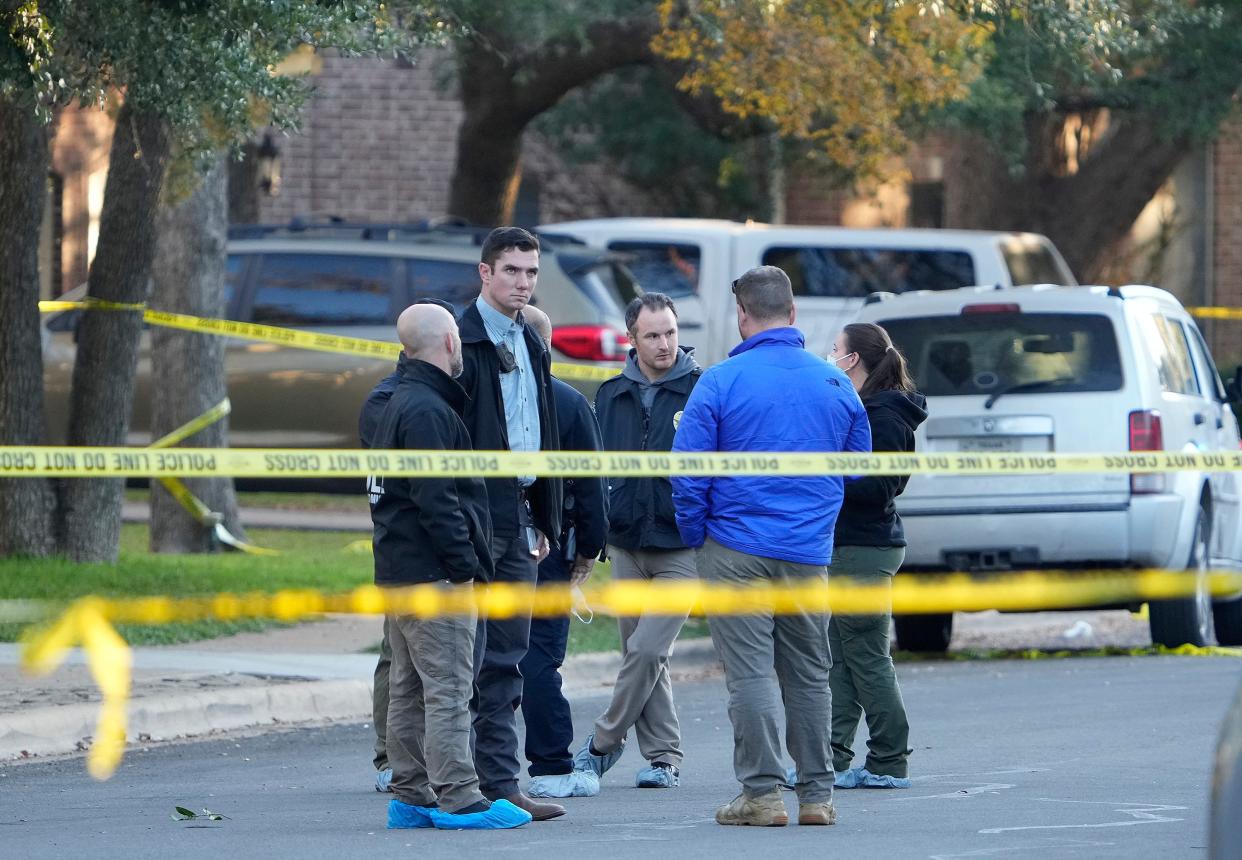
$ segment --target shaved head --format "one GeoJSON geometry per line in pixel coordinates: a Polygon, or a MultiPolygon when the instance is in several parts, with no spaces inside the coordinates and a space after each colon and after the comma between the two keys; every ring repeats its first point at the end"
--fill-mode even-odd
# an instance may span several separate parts
{"type": "Polygon", "coordinates": [[[538,308],[532,305],[527,305],[522,311],[525,321],[535,332],[547,347],[551,348],[552,324],[548,315],[538,308]]]}
{"type": "Polygon", "coordinates": [[[397,332],[407,357],[424,361],[439,367],[454,378],[462,372],[461,344],[456,321],[450,312],[435,304],[417,304],[409,307],[398,317],[397,332]]]}

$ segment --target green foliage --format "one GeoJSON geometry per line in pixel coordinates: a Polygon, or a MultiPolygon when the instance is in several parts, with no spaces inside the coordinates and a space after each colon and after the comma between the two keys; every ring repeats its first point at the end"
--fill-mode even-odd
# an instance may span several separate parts
{"type": "Polygon", "coordinates": [[[299,46],[353,53],[361,51],[391,53],[441,38],[442,27],[433,3],[420,0],[393,3],[328,0],[135,0],[122,4],[100,0],[31,0],[16,13],[4,17],[8,34],[0,60],[0,82],[10,88],[23,88],[39,103],[49,105],[75,99],[83,103],[101,103],[109,90],[120,90],[135,108],[161,116],[171,125],[182,150],[204,155],[242,138],[260,121],[283,127],[296,127],[298,109],[309,92],[303,80],[274,74],[272,69],[299,46]]]}
{"type": "Polygon", "coordinates": [[[973,4],[971,14],[994,33],[986,48],[984,74],[975,81],[968,97],[948,107],[943,115],[949,122],[982,131],[1017,163],[1021,161],[1026,139],[1025,119],[1036,114],[1064,114],[1105,109],[1137,112],[1159,119],[1170,135],[1209,135],[1216,130],[1230,103],[1220,93],[1230,93],[1242,80],[1242,41],[1237,38],[1242,19],[1242,4],[1235,0],[1188,3],[1183,0],[1003,0],[973,4]]]}
{"type": "MultiPolygon", "coordinates": [[[[51,28],[40,10],[37,0],[21,3],[11,3],[0,8],[0,90],[0,96],[26,101],[34,109],[40,108],[36,100],[36,94],[42,92],[55,93],[60,82],[53,78],[51,69],[53,49],[51,28]]],[[[49,117],[45,107],[40,111],[45,122],[49,117]]]]}
{"type": "Polygon", "coordinates": [[[747,143],[728,142],[702,129],[681,107],[665,77],[651,68],[634,68],[617,71],[573,92],[535,122],[536,129],[557,143],[558,151],[571,163],[610,162],[631,183],[659,200],[665,213],[678,216],[765,217],[764,190],[751,171],[744,167],[750,160],[747,143]]]}

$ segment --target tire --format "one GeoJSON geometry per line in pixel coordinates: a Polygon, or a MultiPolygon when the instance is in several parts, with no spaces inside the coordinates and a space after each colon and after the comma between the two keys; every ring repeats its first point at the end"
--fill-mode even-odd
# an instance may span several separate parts
{"type": "Polygon", "coordinates": [[[1213,615],[1217,642],[1221,645],[1228,646],[1235,646],[1242,645],[1242,598],[1213,603],[1213,615]]]}
{"type": "Polygon", "coordinates": [[[953,616],[951,612],[942,614],[910,615],[900,615],[894,616],[897,649],[915,652],[928,653],[945,653],[948,649],[951,637],[953,616]]]}
{"type": "Polygon", "coordinates": [[[1211,513],[1207,505],[1201,505],[1186,570],[1197,574],[1196,591],[1194,595],[1181,598],[1149,602],[1150,631],[1153,643],[1172,648],[1187,644],[1198,646],[1210,645],[1213,640],[1213,609],[1207,578],[1209,558],[1211,513]]]}

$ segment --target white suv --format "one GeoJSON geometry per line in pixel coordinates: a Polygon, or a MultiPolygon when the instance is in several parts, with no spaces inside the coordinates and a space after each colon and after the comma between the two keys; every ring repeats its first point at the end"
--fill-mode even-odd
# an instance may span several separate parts
{"type": "Polygon", "coordinates": [[[925,229],[858,229],[818,226],[794,226],[709,219],[657,218],[605,218],[543,225],[541,234],[560,234],[626,255],[626,263],[645,291],[667,293],[677,302],[682,343],[696,348],[696,359],[705,366],[723,360],[737,341],[735,303],[729,285],[744,272],[759,265],[776,265],[789,274],[798,306],[798,326],[806,335],[808,348],[826,354],[838,330],[853,317],[868,296],[878,291],[902,293],[926,289],[941,290],[977,285],[1004,286],[1041,283],[1076,284],[1062,256],[1045,236],[1029,233],[925,229]]]}
{"type": "MultiPolygon", "coordinates": [[[[920,391],[927,395],[929,417],[916,433],[919,451],[1062,452],[1238,450],[1240,429],[1229,404],[1242,394],[1242,372],[1225,388],[1195,322],[1170,293],[1153,287],[982,287],[871,298],[857,319],[883,325],[908,359],[920,391]]],[[[1242,567],[1238,473],[1038,475],[1018,477],[915,475],[897,502],[909,543],[904,570],[981,572],[1041,568],[1137,568],[1198,569],[1242,567]]],[[[1242,644],[1242,595],[1214,601],[1203,586],[1196,597],[1150,603],[1152,641],[1170,646],[1210,643],[1214,630],[1221,644],[1242,644]]],[[[898,617],[899,646],[916,650],[944,650],[949,642],[951,614],[898,617]]]]}

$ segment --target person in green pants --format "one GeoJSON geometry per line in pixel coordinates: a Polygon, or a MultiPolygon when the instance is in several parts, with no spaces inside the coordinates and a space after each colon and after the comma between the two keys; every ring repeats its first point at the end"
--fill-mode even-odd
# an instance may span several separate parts
{"type": "MultiPolygon", "coordinates": [[[[831,710],[831,743],[837,788],[908,788],[909,726],[889,649],[890,610],[874,615],[833,615],[829,623],[831,710]],[[868,729],[868,752],[863,766],[855,768],[852,746],[861,716],[865,715],[868,729]]],[[[916,391],[903,357],[883,328],[870,322],[847,325],[835,341],[830,359],[846,373],[862,400],[870,424],[873,451],[913,452],[915,428],[927,417],[925,397],[916,391]]],[[[870,476],[846,483],[844,502],[836,524],[830,576],[847,578],[860,585],[881,586],[890,591],[892,579],[904,559],[906,540],[894,500],[905,488],[909,476],[870,476]]]]}

